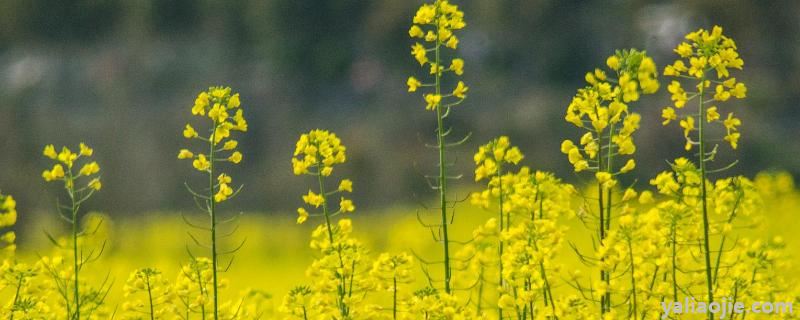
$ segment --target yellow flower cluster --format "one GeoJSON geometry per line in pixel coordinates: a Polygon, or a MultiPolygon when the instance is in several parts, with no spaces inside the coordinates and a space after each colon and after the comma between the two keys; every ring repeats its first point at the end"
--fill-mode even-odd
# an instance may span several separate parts
{"type": "Polygon", "coordinates": [[[639,127],[641,115],[629,111],[629,103],[638,101],[641,95],[655,93],[659,88],[655,63],[645,52],[632,49],[620,51],[607,59],[607,65],[617,75],[614,79],[598,68],[586,74],[587,87],[579,89],[576,95],[568,106],[565,120],[587,131],[580,139],[578,145],[571,140],[562,141],[561,152],[567,155],[576,172],[587,170],[595,171],[597,182],[608,189],[615,185],[614,175],[631,171],[635,168],[635,160],[629,159],[619,168],[614,168],[612,160],[615,155],[632,155],[636,150],[632,135],[639,127]]]}
{"type": "Polygon", "coordinates": [[[517,146],[510,146],[510,139],[506,136],[501,136],[480,147],[473,158],[476,165],[475,174],[475,182],[480,181],[487,178],[491,179],[492,177],[503,174],[503,164],[510,164],[517,165],[524,157],[517,146]]]}
{"type": "Polygon", "coordinates": [[[292,160],[293,171],[295,175],[311,174],[316,175],[328,176],[332,173],[334,165],[346,162],[346,149],[336,134],[323,130],[316,129],[301,135],[297,142],[294,154],[292,160]],[[315,171],[308,170],[315,169],[315,171]]]}
{"type": "Polygon", "coordinates": [[[726,119],[722,120],[717,105],[707,105],[706,97],[710,96],[715,102],[724,102],[732,98],[742,99],[746,97],[747,89],[745,84],[730,77],[730,69],[742,69],[744,62],[739,56],[734,40],[725,36],[721,27],[715,26],[710,32],[703,29],[687,34],[685,38],[687,42],[680,43],[674,51],[681,57],[672,64],[665,67],[663,75],[683,79],[691,79],[693,89],[686,91],[680,81],[674,79],[668,87],[674,107],[668,106],[662,109],[663,126],[678,119],[677,109],[683,109],[690,100],[699,99],[700,112],[690,112],[679,121],[679,125],[683,130],[686,141],[685,150],[691,150],[692,146],[701,143],[702,136],[695,139],[691,136],[692,132],[701,130],[696,126],[702,126],[703,122],[712,123],[721,123],[726,129],[724,140],[728,142],[733,149],[737,149],[740,136],[738,129],[742,121],[734,117],[732,112],[728,114],[726,119]],[[709,71],[716,71],[715,75],[709,71]],[[696,121],[695,116],[701,118],[696,121]],[[714,90],[710,90],[713,84],[714,90]]]}
{"type": "Polygon", "coordinates": [[[432,92],[423,94],[426,105],[426,110],[438,110],[443,105],[447,108],[458,104],[466,98],[466,94],[469,89],[463,81],[457,81],[452,92],[443,93],[441,87],[441,77],[446,72],[452,72],[456,77],[464,74],[464,60],[459,58],[452,58],[446,68],[442,60],[442,47],[457,50],[459,39],[453,32],[462,29],[466,26],[463,12],[459,10],[457,6],[450,3],[446,0],[436,0],[431,4],[424,4],[418,9],[408,33],[412,39],[421,39],[423,43],[417,42],[411,47],[411,54],[423,68],[428,64],[430,68],[429,74],[434,76],[430,83],[425,83],[412,76],[407,79],[408,92],[415,92],[421,87],[433,87],[432,92]],[[433,57],[429,59],[429,53],[433,53],[433,57]],[[450,102],[443,104],[448,98],[450,102]]]}
{"type": "MultiPolygon", "coordinates": [[[[292,161],[293,171],[295,175],[307,174],[317,176],[320,182],[320,187],[324,189],[323,178],[332,175],[334,165],[344,163],[346,159],[346,148],[335,134],[324,130],[313,130],[308,133],[302,134],[297,142],[296,147],[292,161]]],[[[319,191],[319,193],[309,190],[307,194],[302,196],[304,203],[316,209],[322,207],[324,212],[320,214],[311,214],[304,206],[297,209],[298,217],[296,223],[300,224],[304,222],[311,216],[327,215],[329,217],[344,213],[349,213],[356,210],[353,201],[344,197],[340,197],[338,212],[329,211],[327,197],[338,193],[353,192],[352,181],[348,179],[344,179],[339,182],[338,188],[331,192],[319,191]]]]}
{"type": "Polygon", "coordinates": [[[427,288],[416,291],[410,302],[410,310],[402,319],[448,319],[457,320],[478,319],[482,318],[475,314],[475,311],[467,305],[460,302],[458,298],[454,295],[441,292],[433,288],[427,288]]]}
{"type": "Polygon", "coordinates": [[[169,314],[176,312],[175,305],[172,300],[173,296],[172,288],[168,280],[163,277],[162,273],[158,270],[149,268],[135,270],[131,273],[123,288],[126,300],[122,305],[122,311],[125,312],[123,319],[140,319],[144,313],[152,318],[164,318],[169,314]]]}
{"type": "Polygon", "coordinates": [[[378,256],[373,265],[369,275],[377,280],[378,288],[397,293],[397,284],[407,284],[413,282],[414,278],[412,272],[414,260],[411,256],[406,253],[395,254],[383,253],[378,256]]]}
{"type": "MultiPolygon", "coordinates": [[[[231,131],[247,132],[248,125],[244,118],[238,93],[232,93],[230,87],[212,87],[205,91],[201,92],[196,99],[191,111],[193,115],[208,118],[210,123],[207,135],[200,135],[191,124],[186,124],[183,133],[184,138],[201,140],[209,145],[209,153],[193,152],[188,149],[181,149],[178,154],[178,159],[191,159],[193,167],[199,171],[214,174],[213,169],[216,162],[225,161],[235,164],[240,163],[243,157],[241,152],[237,151],[238,141],[231,139],[231,131]],[[217,153],[230,153],[226,156],[221,156],[217,153]]],[[[213,196],[214,202],[223,202],[235,194],[234,190],[230,187],[232,180],[230,176],[222,174],[217,177],[218,183],[215,188],[216,192],[213,196]]]]}
{"type": "Polygon", "coordinates": [[[57,181],[63,181],[67,189],[80,192],[88,189],[92,191],[100,190],[102,186],[101,180],[97,177],[90,179],[85,188],[75,189],[75,184],[79,178],[90,177],[96,174],[100,171],[99,165],[93,161],[89,162],[88,158],[93,155],[93,149],[82,143],[79,144],[79,152],[75,153],[65,146],[58,153],[53,145],[47,145],[43,151],[43,155],[48,158],[56,161],[52,169],[43,171],[42,176],[44,180],[48,182],[57,181]],[[87,158],[86,162],[80,169],[77,174],[73,172],[73,165],[82,158],[87,158]]]}
{"type": "MultiPolygon", "coordinates": [[[[198,314],[204,319],[213,318],[214,313],[213,296],[213,279],[214,275],[212,261],[213,260],[204,257],[194,258],[187,264],[182,267],[178,275],[173,288],[175,296],[181,303],[179,305],[185,309],[176,311],[176,316],[194,314],[198,314]]],[[[219,290],[228,287],[228,279],[220,279],[218,285],[219,290]]]]}

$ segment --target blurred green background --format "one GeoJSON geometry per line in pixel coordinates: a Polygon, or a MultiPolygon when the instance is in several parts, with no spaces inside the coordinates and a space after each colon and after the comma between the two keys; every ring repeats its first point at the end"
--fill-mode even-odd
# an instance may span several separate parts
{"type": "MultiPolygon", "coordinates": [[[[191,211],[193,204],[182,183],[202,178],[186,161],[176,160],[177,151],[187,144],[181,135],[196,94],[211,85],[228,85],[240,92],[250,131],[240,138],[245,161],[229,170],[235,182],[244,183],[244,191],[226,209],[266,212],[292,212],[309,182],[292,175],[289,161],[298,135],[315,127],[336,131],[349,148],[349,162],[337,172],[354,180],[356,204],[362,209],[375,209],[427,199],[423,174],[435,171],[434,152],[422,146],[433,138],[434,116],[425,110],[420,95],[406,93],[405,78],[420,71],[410,54],[407,28],[420,1],[314,1],[280,0],[252,1],[124,0],[1,0],[0,5],[0,189],[18,199],[20,211],[52,210],[55,187],[46,185],[39,176],[47,163],[40,153],[46,143],[75,145],[82,140],[95,148],[105,188],[86,206],[118,216],[156,210],[191,211]]],[[[783,168],[800,175],[800,1],[567,1],[563,0],[489,1],[455,1],[465,10],[468,26],[461,34],[459,53],[466,61],[465,81],[471,86],[468,98],[450,119],[456,134],[473,133],[467,145],[454,150],[457,169],[466,175],[459,186],[473,187],[471,155],[480,143],[504,133],[525,152],[527,166],[555,172],[568,181],[578,181],[558,147],[564,138],[576,138],[580,131],[563,121],[564,111],[585,72],[603,64],[613,50],[632,47],[648,50],[660,67],[675,60],[672,51],[686,32],[719,24],[737,41],[746,69],[733,75],[749,85],[748,99],[724,104],[721,109],[736,112],[744,121],[739,151],[721,145],[724,154],[714,166],[722,167],[736,157],[741,162],[732,171],[752,176],[757,171],[783,168]]],[[[636,136],[638,168],[630,180],[646,186],[648,179],[666,168],[665,160],[684,155],[682,134],[677,126],[661,127],[660,108],[670,103],[664,82],[659,94],[646,97],[634,108],[643,115],[642,128],[636,136]]]]}

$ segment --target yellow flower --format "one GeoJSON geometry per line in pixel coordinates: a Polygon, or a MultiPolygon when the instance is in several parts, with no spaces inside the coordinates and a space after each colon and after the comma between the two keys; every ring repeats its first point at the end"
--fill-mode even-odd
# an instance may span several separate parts
{"type": "Polygon", "coordinates": [[[305,208],[298,208],[297,210],[298,216],[297,221],[296,219],[297,224],[301,224],[305,222],[308,219],[309,215],[305,208]]]}
{"type": "Polygon", "coordinates": [[[613,178],[612,174],[611,174],[607,172],[596,172],[595,176],[598,182],[603,188],[608,189],[612,188],[616,183],[616,182],[613,178]]]}
{"type": "Polygon", "coordinates": [[[235,149],[238,145],[238,142],[235,140],[228,140],[223,146],[223,150],[231,150],[235,149]]]}
{"type": "Polygon", "coordinates": [[[626,173],[634,169],[635,169],[635,162],[633,159],[629,159],[626,163],[620,170],[621,173],[626,173]]]}
{"type": "Polygon", "coordinates": [[[408,88],[408,92],[415,92],[422,84],[421,82],[414,77],[409,77],[407,81],[408,88]]]}
{"type": "Polygon", "coordinates": [[[340,211],[343,213],[347,213],[352,212],[356,209],[352,201],[343,197],[342,197],[340,201],[340,211]]]}
{"type": "Polygon", "coordinates": [[[63,163],[67,165],[67,167],[71,168],[73,164],[73,162],[77,159],[78,155],[73,153],[66,147],[62,147],[62,151],[58,154],[58,160],[63,163]]]}
{"type": "Polygon", "coordinates": [[[43,155],[51,159],[53,159],[55,160],[58,156],[53,145],[51,144],[52,145],[48,145],[44,148],[43,155]]]}
{"type": "Polygon", "coordinates": [[[677,116],[675,111],[676,110],[671,107],[665,107],[662,111],[662,117],[664,120],[661,124],[665,126],[667,125],[672,121],[676,120],[677,116]]]}
{"type": "Polygon", "coordinates": [[[619,58],[615,55],[613,55],[609,57],[606,62],[607,66],[613,70],[619,70],[620,66],[620,62],[619,58]]]}
{"type": "Polygon", "coordinates": [[[426,109],[427,110],[432,110],[436,109],[439,105],[442,99],[441,95],[432,94],[429,94],[425,95],[425,101],[427,102],[426,109]]]}
{"type": "Polygon", "coordinates": [[[226,183],[220,183],[218,192],[214,195],[214,198],[215,202],[221,202],[227,200],[233,193],[233,189],[226,183]]]}
{"type": "Polygon", "coordinates": [[[223,173],[218,176],[217,179],[220,184],[229,184],[232,182],[232,178],[229,176],[223,173]]]}
{"type": "Polygon", "coordinates": [[[727,130],[736,130],[738,126],[742,125],[741,124],[741,120],[737,118],[734,117],[733,113],[729,113],[727,117],[723,122],[723,124],[727,130]]]}
{"type": "Polygon", "coordinates": [[[80,151],[80,155],[85,156],[92,156],[94,150],[83,143],[80,143],[79,146],[80,151]]]}
{"type": "Polygon", "coordinates": [[[683,42],[684,43],[679,44],[677,48],[674,51],[682,57],[687,58],[693,55],[693,50],[691,45],[687,43],[683,42]]]}
{"type": "Polygon", "coordinates": [[[717,112],[717,108],[716,106],[712,106],[706,110],[706,119],[709,123],[719,119],[720,118],[720,114],[717,112]]]}
{"type": "Polygon", "coordinates": [[[190,151],[186,149],[181,149],[178,155],[178,159],[189,159],[194,157],[194,154],[190,151]]]}
{"type": "Polygon", "coordinates": [[[64,177],[64,170],[61,164],[55,164],[51,170],[45,170],[42,175],[45,181],[49,182],[52,181],[60,179],[64,177]]]}
{"type": "Polygon", "coordinates": [[[88,176],[98,172],[100,171],[100,169],[99,165],[95,162],[91,162],[91,163],[86,164],[80,169],[79,174],[84,176],[88,176]]]}
{"type": "Polygon", "coordinates": [[[242,159],[242,155],[240,152],[236,151],[235,153],[234,151],[228,159],[228,161],[232,162],[232,163],[236,164],[240,163],[242,159]]]}
{"type": "Polygon", "coordinates": [[[425,48],[422,44],[418,43],[415,43],[412,47],[411,55],[418,61],[420,65],[424,65],[428,60],[426,55],[427,53],[425,48]]]}
{"type": "Polygon", "coordinates": [[[463,99],[466,97],[465,93],[470,89],[465,85],[463,81],[459,81],[456,87],[453,91],[453,96],[463,99]]]}
{"type": "Polygon", "coordinates": [[[457,58],[452,60],[449,69],[455,73],[457,75],[462,75],[463,73],[464,62],[463,59],[457,58]]]}
{"type": "Polygon", "coordinates": [[[198,115],[202,116],[205,115],[205,110],[209,104],[209,97],[208,92],[204,91],[200,93],[196,99],[191,111],[193,115],[198,115]]]}
{"type": "Polygon", "coordinates": [[[410,37],[415,38],[422,38],[424,35],[423,31],[420,27],[416,25],[412,25],[408,32],[410,37]]]}
{"type": "Polygon", "coordinates": [[[198,137],[198,134],[192,126],[188,124],[187,123],[183,132],[183,136],[186,138],[193,138],[198,137]]]}
{"type": "Polygon", "coordinates": [[[323,196],[317,194],[310,190],[309,190],[307,195],[303,195],[302,198],[304,202],[315,207],[320,207],[318,206],[322,205],[325,200],[323,196]]]}
{"type": "Polygon", "coordinates": [[[685,119],[680,121],[680,125],[684,130],[684,136],[688,138],[691,131],[695,130],[694,123],[694,118],[691,116],[687,116],[685,119]]]}
{"type": "Polygon", "coordinates": [[[229,98],[227,106],[230,109],[236,108],[240,106],[240,98],[238,93],[236,93],[229,98]]]}
{"type": "Polygon", "coordinates": [[[99,191],[102,187],[102,184],[99,178],[94,178],[88,183],[88,187],[95,190],[95,191],[99,191]]]}
{"type": "Polygon", "coordinates": [[[729,142],[732,148],[733,149],[737,149],[738,145],[738,141],[740,137],[740,133],[738,132],[732,132],[727,134],[724,138],[724,140],[729,142]]]}
{"type": "Polygon", "coordinates": [[[200,153],[192,163],[194,168],[200,171],[205,171],[209,169],[210,168],[210,164],[205,155],[200,153]]]}
{"type": "Polygon", "coordinates": [[[352,181],[348,179],[343,179],[340,183],[338,189],[340,191],[352,192],[352,181]]]}
{"type": "Polygon", "coordinates": [[[452,49],[456,49],[458,45],[459,41],[457,37],[454,35],[449,38],[449,39],[445,44],[445,46],[452,49]]]}
{"type": "Polygon", "coordinates": [[[730,92],[725,90],[723,85],[717,85],[716,88],[715,92],[714,99],[718,101],[726,101],[731,97],[731,93],[730,92]]]}

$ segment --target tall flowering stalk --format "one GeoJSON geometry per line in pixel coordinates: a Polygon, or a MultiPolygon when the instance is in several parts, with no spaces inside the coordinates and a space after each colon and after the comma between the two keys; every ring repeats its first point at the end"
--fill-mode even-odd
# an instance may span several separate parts
{"type": "MultiPolygon", "coordinates": [[[[511,211],[519,205],[512,200],[514,193],[513,186],[508,185],[513,183],[514,174],[505,175],[510,166],[517,165],[524,157],[519,148],[510,144],[510,139],[506,136],[501,136],[480,147],[474,156],[475,168],[475,182],[487,180],[486,189],[480,193],[471,194],[473,204],[477,204],[487,208],[491,205],[495,206],[498,213],[497,221],[499,221],[497,234],[507,231],[511,223],[511,211]]],[[[505,286],[503,275],[503,266],[502,257],[504,253],[504,242],[498,237],[497,249],[498,255],[497,260],[498,284],[502,291],[505,286]]],[[[499,318],[503,319],[503,310],[499,305],[497,309],[499,318]]]]}
{"type": "Polygon", "coordinates": [[[438,164],[439,173],[436,182],[433,186],[439,193],[439,207],[441,218],[440,226],[443,249],[443,286],[447,294],[451,292],[452,271],[450,257],[450,238],[448,230],[449,220],[448,216],[447,183],[450,178],[447,172],[448,164],[446,160],[446,152],[448,145],[446,138],[450,130],[445,127],[444,121],[453,106],[460,104],[466,97],[466,93],[469,89],[462,80],[455,83],[455,76],[445,80],[445,75],[462,76],[464,67],[464,59],[456,58],[449,59],[449,66],[443,57],[445,49],[457,49],[459,40],[453,32],[464,28],[466,24],[463,19],[464,15],[456,5],[452,5],[446,0],[436,0],[430,4],[423,4],[418,10],[413,19],[413,23],[408,32],[411,39],[419,39],[423,43],[417,42],[411,47],[411,54],[423,68],[429,67],[429,76],[420,81],[415,77],[409,77],[407,83],[409,92],[415,92],[420,88],[428,89],[423,95],[427,110],[434,111],[437,125],[436,134],[438,154],[439,159],[438,164]],[[448,85],[444,82],[450,83],[451,89],[443,89],[448,85]]]}
{"type": "MultiPolygon", "coordinates": [[[[587,171],[594,172],[597,184],[596,210],[585,209],[597,212],[598,241],[602,244],[611,229],[612,211],[615,206],[613,187],[617,184],[616,176],[629,172],[635,168],[635,161],[630,157],[623,163],[624,158],[632,156],[636,150],[632,134],[639,128],[640,114],[629,111],[629,105],[639,100],[641,95],[655,93],[659,87],[655,62],[643,52],[632,49],[619,51],[607,59],[606,63],[611,70],[612,76],[599,68],[585,75],[587,86],[578,90],[567,110],[565,120],[586,131],[577,144],[570,140],[562,142],[561,151],[567,155],[576,172],[587,171]]],[[[599,290],[601,295],[601,313],[607,313],[611,307],[611,298],[609,270],[601,268],[600,277],[603,284],[599,290]]]]}
{"type": "Polygon", "coordinates": [[[355,211],[353,201],[340,195],[352,191],[352,181],[348,179],[340,180],[336,189],[328,191],[325,181],[333,172],[334,166],[346,162],[346,148],[335,134],[322,130],[313,130],[299,137],[292,161],[294,175],[309,175],[315,177],[318,188],[316,192],[310,189],[306,195],[302,196],[303,202],[310,208],[302,207],[298,208],[297,224],[301,224],[311,217],[323,217],[325,222],[313,231],[311,247],[319,251],[321,256],[313,262],[306,274],[316,282],[309,289],[318,310],[308,310],[305,305],[298,304],[295,299],[300,295],[304,295],[305,289],[296,289],[284,302],[284,312],[296,316],[302,314],[305,319],[311,312],[325,316],[344,319],[355,316],[360,311],[353,308],[363,293],[369,286],[368,280],[357,276],[360,272],[360,268],[366,266],[363,246],[356,240],[350,237],[352,230],[352,223],[350,219],[333,220],[335,217],[355,211]],[[339,194],[338,208],[334,210],[335,204],[328,199],[339,194]]]}
{"type": "MultiPolygon", "coordinates": [[[[81,319],[82,307],[85,307],[81,290],[80,274],[83,267],[86,263],[98,258],[104,247],[98,253],[91,249],[87,254],[81,246],[80,239],[93,231],[79,231],[80,208],[94,193],[100,190],[102,185],[98,175],[100,168],[96,161],[91,161],[93,149],[81,142],[77,154],[65,146],[58,153],[53,145],[47,145],[43,151],[43,155],[55,162],[52,169],[43,171],[42,176],[46,182],[61,182],[69,200],[66,205],[58,204],[58,210],[63,219],[71,225],[71,239],[72,263],[71,270],[63,277],[63,270],[49,270],[57,284],[65,301],[66,313],[70,319],[81,319]],[[77,171],[78,163],[83,163],[77,171]]],[[[58,247],[63,247],[54,237],[48,235],[51,241],[58,247]]]]}
{"type": "Polygon", "coordinates": [[[681,57],[671,65],[665,66],[664,75],[676,78],[668,87],[675,108],[668,106],[663,109],[662,114],[664,126],[678,119],[678,110],[682,110],[692,100],[697,101],[697,108],[694,112],[690,111],[684,112],[679,122],[686,140],[685,148],[688,152],[697,147],[696,159],[699,165],[700,202],[703,226],[703,253],[705,265],[707,299],[709,303],[714,301],[714,270],[710,245],[709,196],[710,192],[707,180],[708,174],[717,170],[712,171],[708,169],[708,163],[714,160],[717,153],[717,146],[709,150],[708,124],[719,123],[725,128],[726,134],[724,138],[733,149],[737,148],[740,135],[738,131],[741,121],[731,112],[722,120],[718,107],[714,103],[727,101],[732,98],[745,98],[747,90],[746,85],[730,77],[730,69],[742,69],[744,61],[739,57],[735,41],[723,35],[722,27],[716,26],[710,31],[700,29],[685,36],[686,42],[681,42],[674,51],[681,57]],[[680,80],[689,85],[691,89],[687,91],[680,80]]]}
{"type": "Polygon", "coordinates": [[[201,135],[192,125],[188,124],[184,127],[183,136],[193,141],[199,141],[206,145],[207,153],[199,152],[195,153],[187,149],[181,149],[178,155],[178,159],[190,159],[194,168],[207,176],[208,185],[204,191],[196,192],[186,184],[188,190],[193,196],[199,207],[207,213],[209,218],[208,225],[203,228],[190,223],[189,225],[210,233],[210,245],[203,244],[195,237],[190,235],[196,244],[209,250],[211,256],[213,315],[215,320],[219,319],[219,298],[218,291],[219,287],[218,274],[221,270],[219,263],[220,255],[230,253],[234,251],[220,252],[218,248],[218,229],[220,222],[218,215],[217,205],[235,196],[241,188],[235,191],[231,186],[232,179],[228,174],[218,172],[217,164],[226,162],[237,164],[242,160],[242,154],[236,149],[239,143],[231,138],[232,131],[246,132],[248,127],[241,108],[238,93],[232,93],[230,87],[212,87],[205,91],[201,92],[196,99],[194,105],[191,109],[192,114],[204,120],[205,134],[201,135]]]}
{"type": "Polygon", "coordinates": [[[128,313],[123,316],[123,319],[142,319],[143,313],[148,318],[152,320],[162,318],[168,313],[174,309],[172,287],[159,270],[150,268],[138,269],[131,273],[124,287],[124,295],[128,299],[122,306],[122,310],[128,313]]]}

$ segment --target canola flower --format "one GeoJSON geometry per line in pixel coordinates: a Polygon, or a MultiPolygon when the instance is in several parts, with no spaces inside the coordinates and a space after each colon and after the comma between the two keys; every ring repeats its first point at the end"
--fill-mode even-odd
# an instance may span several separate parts
{"type": "Polygon", "coordinates": [[[398,319],[398,312],[403,312],[399,310],[399,302],[400,298],[399,285],[412,283],[414,280],[412,273],[414,259],[406,253],[395,254],[383,253],[374,261],[370,274],[376,281],[379,290],[384,290],[392,292],[392,319],[398,319]]]}
{"type": "MultiPolygon", "coordinates": [[[[0,192],[0,229],[6,229],[15,225],[17,221],[18,215],[17,217],[16,203],[15,199],[10,195],[4,195],[0,192]]],[[[12,230],[4,230],[0,236],[0,242],[5,256],[13,256],[16,251],[16,233],[12,230]]]]}
{"type": "MultiPolygon", "coordinates": [[[[348,179],[340,180],[336,189],[327,192],[325,179],[333,174],[334,166],[346,162],[346,148],[335,133],[317,129],[301,135],[297,142],[291,162],[294,175],[308,175],[316,177],[318,190],[310,190],[301,198],[306,205],[297,209],[297,223],[302,224],[310,218],[322,217],[325,221],[312,232],[311,248],[317,250],[320,255],[307,270],[306,275],[315,281],[313,286],[309,287],[311,298],[316,307],[313,311],[316,317],[325,317],[342,318],[354,317],[365,310],[356,308],[362,300],[358,299],[365,292],[371,290],[372,285],[368,279],[360,276],[367,264],[366,252],[362,244],[357,240],[350,237],[352,230],[352,220],[344,218],[337,221],[332,220],[341,215],[355,212],[355,206],[351,200],[342,195],[353,191],[353,182],[348,179]],[[334,205],[329,198],[339,197],[338,208],[334,211],[334,205]]],[[[300,289],[284,299],[283,312],[290,316],[300,316],[301,310],[304,318],[309,317],[308,312],[304,305],[297,305],[297,295],[306,291],[300,289]]]]}
{"type": "MultiPolygon", "coordinates": [[[[617,176],[635,169],[635,159],[629,158],[621,166],[619,160],[633,155],[637,149],[632,136],[639,127],[641,116],[628,109],[632,103],[638,101],[643,94],[654,94],[659,88],[656,66],[653,60],[643,51],[632,49],[619,51],[607,59],[606,63],[611,72],[610,76],[606,71],[598,68],[584,76],[588,86],[578,90],[567,109],[565,120],[573,125],[586,131],[581,137],[578,144],[570,140],[564,140],[561,146],[561,152],[567,155],[576,172],[588,171],[593,172],[597,183],[597,239],[601,244],[611,230],[612,211],[615,206],[613,189],[617,184],[617,176]]],[[[611,308],[611,295],[608,291],[601,298],[601,313],[607,313],[611,308]]],[[[600,274],[601,279],[607,287],[611,280],[607,271],[601,269],[600,274]]]]}
{"type": "Polygon", "coordinates": [[[708,172],[707,167],[709,162],[713,161],[717,152],[716,146],[709,151],[706,123],[721,123],[727,132],[724,138],[734,150],[738,147],[740,120],[730,111],[723,120],[716,103],[726,102],[732,98],[742,99],[746,97],[747,89],[745,84],[730,76],[731,69],[742,69],[744,64],[738,53],[735,41],[724,35],[722,27],[714,26],[711,31],[700,29],[685,36],[686,41],[679,44],[674,51],[680,58],[664,69],[664,75],[676,78],[668,87],[674,107],[669,106],[662,109],[663,125],[678,119],[678,111],[686,107],[687,103],[693,100],[697,101],[697,112],[688,112],[679,122],[686,140],[685,148],[688,152],[697,145],[700,181],[700,195],[703,224],[703,238],[706,278],[706,288],[708,301],[713,301],[714,292],[711,250],[710,245],[710,226],[708,205],[709,191],[706,181],[708,172]],[[688,91],[684,87],[684,83],[691,86],[688,91]]]}
{"type": "Polygon", "coordinates": [[[220,255],[232,253],[236,251],[220,252],[218,246],[218,229],[220,222],[217,211],[217,204],[228,200],[236,195],[242,188],[233,189],[231,176],[221,173],[217,164],[227,162],[238,165],[242,160],[242,153],[236,150],[238,142],[231,137],[233,132],[246,132],[248,128],[247,122],[243,115],[239,93],[233,93],[230,87],[211,87],[198,95],[191,110],[192,115],[202,118],[206,129],[202,135],[190,124],[186,124],[183,131],[183,137],[192,141],[197,140],[204,144],[207,153],[182,149],[178,152],[178,159],[192,160],[193,168],[207,175],[208,183],[205,192],[196,192],[186,185],[189,191],[209,216],[208,227],[197,228],[210,231],[210,245],[201,244],[193,235],[192,238],[196,243],[210,251],[212,280],[211,297],[213,301],[213,319],[218,320],[220,307],[218,291],[219,285],[218,274],[220,270],[219,259],[220,255]]]}
{"type": "Polygon", "coordinates": [[[446,138],[450,130],[445,127],[444,120],[449,114],[452,108],[463,102],[469,89],[464,82],[456,79],[464,73],[464,60],[453,56],[447,64],[444,56],[447,49],[456,50],[459,44],[459,39],[455,33],[465,27],[464,14],[458,7],[445,0],[436,0],[421,5],[413,18],[408,34],[415,42],[411,49],[411,54],[423,69],[429,69],[428,75],[421,80],[413,76],[407,78],[408,92],[415,92],[422,88],[426,110],[434,111],[436,115],[437,129],[438,166],[439,170],[437,181],[434,187],[439,193],[440,224],[443,249],[443,286],[446,293],[451,293],[452,269],[450,263],[450,238],[448,230],[448,216],[447,183],[449,178],[447,172],[446,151],[448,144],[446,138]],[[451,86],[453,90],[445,89],[446,81],[458,82],[451,86]]]}
{"type": "MultiPolygon", "coordinates": [[[[55,163],[50,170],[43,170],[42,177],[46,182],[58,182],[62,183],[69,200],[67,205],[58,205],[59,215],[71,225],[71,246],[72,256],[71,275],[66,277],[59,277],[57,272],[51,272],[56,282],[61,284],[62,295],[65,303],[67,315],[71,318],[81,319],[82,308],[90,308],[91,312],[96,308],[88,306],[93,303],[100,305],[103,301],[82,301],[80,274],[81,269],[85,264],[98,258],[104,247],[97,252],[91,250],[84,254],[84,248],[79,248],[80,238],[84,237],[89,233],[79,230],[79,209],[96,192],[102,188],[102,184],[98,175],[100,168],[97,162],[90,160],[95,151],[85,143],[80,143],[76,153],[64,145],[58,153],[53,145],[46,145],[43,151],[43,155],[55,163]]],[[[50,238],[57,247],[67,248],[62,244],[57,242],[51,235],[50,238]]]]}

